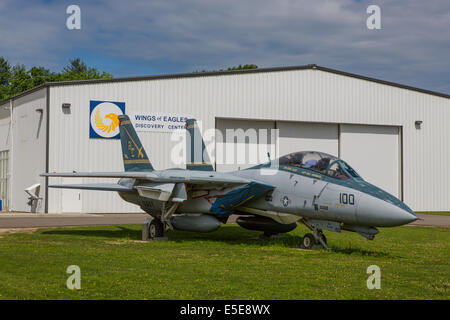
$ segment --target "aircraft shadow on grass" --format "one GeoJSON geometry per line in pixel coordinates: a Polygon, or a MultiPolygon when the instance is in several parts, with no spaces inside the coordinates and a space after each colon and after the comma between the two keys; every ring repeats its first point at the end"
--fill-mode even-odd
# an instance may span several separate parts
{"type": "Polygon", "coordinates": [[[82,227],[80,227],[84,229],[78,229],[78,227],[71,227],[55,230],[51,230],[43,231],[42,234],[49,235],[73,236],[96,237],[105,238],[126,239],[130,239],[135,240],[139,239],[140,231],[125,227],[121,226],[114,226],[114,229],[85,229],[82,227]]]}
{"type": "MultiPolygon", "coordinates": [[[[215,233],[196,233],[172,230],[166,234],[169,242],[182,243],[190,241],[196,241],[219,242],[229,245],[244,245],[261,246],[278,245],[288,248],[298,249],[302,240],[301,236],[290,234],[285,234],[278,238],[261,238],[259,232],[245,230],[237,226],[229,226],[215,233]]],[[[104,238],[110,238],[128,240],[141,240],[141,230],[122,226],[113,226],[113,229],[85,229],[69,228],[54,230],[43,231],[42,234],[50,235],[95,237],[104,238]]],[[[332,252],[351,255],[352,254],[375,257],[388,256],[387,252],[367,250],[356,247],[347,247],[345,248],[332,248],[332,252]]]]}

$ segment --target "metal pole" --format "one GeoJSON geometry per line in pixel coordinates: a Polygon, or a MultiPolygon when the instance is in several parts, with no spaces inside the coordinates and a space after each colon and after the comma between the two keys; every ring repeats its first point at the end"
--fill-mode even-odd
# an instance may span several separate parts
{"type": "Polygon", "coordinates": [[[9,165],[9,192],[8,207],[8,211],[12,211],[13,195],[13,178],[12,180],[13,172],[13,162],[14,164],[13,157],[13,99],[9,99],[10,105],[10,140],[9,157],[9,161],[8,159],[9,165]]]}

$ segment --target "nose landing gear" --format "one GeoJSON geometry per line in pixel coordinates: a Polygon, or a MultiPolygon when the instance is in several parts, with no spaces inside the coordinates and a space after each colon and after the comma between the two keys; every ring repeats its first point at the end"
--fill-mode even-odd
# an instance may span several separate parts
{"type": "Polygon", "coordinates": [[[312,249],[313,245],[314,247],[315,241],[314,237],[311,233],[306,233],[302,239],[301,245],[301,249],[312,249]]]}
{"type": "Polygon", "coordinates": [[[317,245],[321,245],[324,249],[330,249],[327,245],[327,240],[322,230],[317,227],[317,226],[310,223],[306,220],[302,218],[301,222],[310,229],[313,233],[306,233],[302,239],[301,246],[299,246],[303,249],[311,249],[315,246],[317,245]]]}
{"type": "Polygon", "coordinates": [[[317,230],[317,235],[309,233],[305,234],[303,238],[302,237],[301,248],[304,249],[312,249],[314,246],[319,245],[326,249],[330,249],[327,245],[327,240],[325,236],[320,229],[318,232],[317,230]]]}

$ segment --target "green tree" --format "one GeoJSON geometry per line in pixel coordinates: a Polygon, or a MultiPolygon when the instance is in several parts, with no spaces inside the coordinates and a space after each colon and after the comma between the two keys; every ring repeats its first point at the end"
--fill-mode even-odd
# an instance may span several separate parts
{"type": "Polygon", "coordinates": [[[70,64],[67,66],[63,68],[63,73],[66,73],[79,74],[87,72],[88,69],[86,64],[79,58],[75,58],[77,59],[70,60],[70,64]]]}
{"type": "Polygon", "coordinates": [[[7,60],[2,57],[0,57],[0,100],[1,100],[5,99],[8,95],[9,87],[9,83],[11,76],[11,67],[7,60]]]}
{"type": "Polygon", "coordinates": [[[241,63],[239,66],[235,67],[230,67],[227,69],[228,71],[235,70],[240,70],[257,69],[258,67],[258,66],[254,64],[246,64],[242,66],[241,63]]]}
{"type": "Polygon", "coordinates": [[[27,72],[25,66],[23,65],[19,65],[19,64],[11,68],[13,69],[12,70],[11,75],[9,86],[9,90],[8,94],[9,96],[13,96],[20,93],[32,88],[32,80],[31,75],[27,72]]]}
{"type": "Polygon", "coordinates": [[[95,68],[89,67],[79,58],[75,58],[77,59],[70,60],[70,64],[63,68],[63,72],[57,76],[57,81],[83,80],[91,79],[112,78],[112,75],[104,72],[100,72],[95,68]]]}
{"type": "Polygon", "coordinates": [[[56,74],[51,72],[47,69],[43,67],[33,67],[27,72],[30,74],[31,78],[31,82],[32,87],[34,87],[43,84],[43,83],[52,81],[56,78],[56,74]]]}

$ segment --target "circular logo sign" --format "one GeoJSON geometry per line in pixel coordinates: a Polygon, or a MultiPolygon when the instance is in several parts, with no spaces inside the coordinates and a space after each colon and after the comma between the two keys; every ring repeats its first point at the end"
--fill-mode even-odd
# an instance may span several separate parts
{"type": "Polygon", "coordinates": [[[119,134],[119,121],[118,116],[123,114],[122,110],[117,104],[110,102],[101,102],[91,109],[90,122],[91,130],[100,138],[116,138],[119,134]]]}

